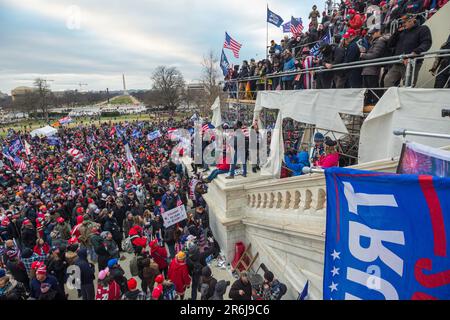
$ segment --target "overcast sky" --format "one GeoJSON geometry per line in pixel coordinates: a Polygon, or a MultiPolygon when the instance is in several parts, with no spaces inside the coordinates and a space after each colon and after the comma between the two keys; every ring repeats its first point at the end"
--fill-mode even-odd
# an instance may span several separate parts
{"type": "MultiPolygon", "coordinates": [[[[230,50],[225,50],[230,63],[239,64],[242,59],[261,59],[265,56],[266,34],[266,1],[259,0],[50,0],[0,0],[0,91],[10,94],[11,89],[21,85],[30,86],[37,76],[52,80],[51,85],[52,90],[78,89],[78,83],[88,83],[82,90],[117,90],[122,88],[122,72],[126,77],[128,89],[148,89],[151,85],[150,76],[157,65],[167,65],[179,68],[188,82],[195,82],[200,78],[202,57],[211,49],[220,57],[225,31],[242,44],[240,60],[235,59],[230,50]]],[[[269,4],[270,9],[281,15],[286,22],[291,16],[302,17],[306,26],[308,14],[313,4],[317,4],[321,12],[324,7],[325,0],[271,0],[269,4]]],[[[281,29],[269,24],[269,38],[278,41],[284,36],[281,29]]]]}

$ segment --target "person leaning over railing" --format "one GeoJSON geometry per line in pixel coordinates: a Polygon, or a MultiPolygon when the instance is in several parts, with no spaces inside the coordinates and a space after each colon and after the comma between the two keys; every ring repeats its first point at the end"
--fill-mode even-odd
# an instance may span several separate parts
{"type": "MultiPolygon", "coordinates": [[[[388,40],[390,39],[386,36],[382,36],[382,34],[379,26],[374,26],[368,33],[370,46],[368,50],[360,46],[360,60],[370,60],[385,57],[387,52],[388,40]]],[[[379,88],[379,82],[381,66],[369,66],[363,68],[362,72],[363,82],[363,87],[368,88],[379,88]]],[[[372,91],[369,91],[368,96],[368,104],[375,104],[378,100],[377,96],[380,96],[381,93],[376,92],[376,96],[372,91]]]]}
{"type": "MultiPolygon", "coordinates": [[[[432,44],[432,36],[429,27],[425,25],[419,25],[415,15],[407,14],[402,17],[403,25],[391,36],[389,43],[389,47],[393,49],[393,54],[394,56],[406,54],[419,55],[429,50],[432,44]]],[[[385,78],[384,83],[386,87],[398,86],[401,80],[405,78],[406,71],[408,60],[406,59],[401,63],[393,65],[389,70],[385,78]]],[[[415,85],[424,59],[418,59],[416,62],[413,87],[415,85]]]]}
{"type": "MultiPolygon", "coordinates": [[[[322,58],[320,62],[320,65],[328,69],[332,69],[334,65],[343,63],[345,55],[345,49],[336,44],[329,44],[323,43],[318,51],[322,54],[322,58]]],[[[331,71],[327,72],[322,72],[318,73],[317,78],[317,89],[329,89],[333,87],[333,82],[335,88],[345,88],[345,76],[342,71],[331,71]]]]}

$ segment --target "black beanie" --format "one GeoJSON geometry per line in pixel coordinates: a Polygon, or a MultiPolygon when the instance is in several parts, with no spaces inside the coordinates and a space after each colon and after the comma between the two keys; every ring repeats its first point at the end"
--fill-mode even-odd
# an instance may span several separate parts
{"type": "Polygon", "coordinates": [[[264,274],[264,277],[267,281],[272,282],[274,278],[274,274],[270,271],[266,271],[264,274]]]}

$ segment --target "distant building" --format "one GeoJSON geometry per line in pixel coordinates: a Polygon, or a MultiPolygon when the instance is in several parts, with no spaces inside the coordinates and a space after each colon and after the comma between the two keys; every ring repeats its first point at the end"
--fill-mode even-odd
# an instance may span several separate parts
{"type": "Polygon", "coordinates": [[[20,86],[21,87],[17,87],[12,90],[11,91],[12,100],[14,101],[15,100],[17,96],[23,95],[28,92],[32,92],[36,90],[36,89],[32,87],[20,86]]]}

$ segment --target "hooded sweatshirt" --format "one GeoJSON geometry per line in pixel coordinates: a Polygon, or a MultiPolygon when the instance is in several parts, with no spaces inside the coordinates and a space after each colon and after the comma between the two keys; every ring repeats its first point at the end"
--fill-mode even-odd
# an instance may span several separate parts
{"type": "Polygon", "coordinates": [[[177,293],[182,294],[184,294],[186,287],[190,285],[191,281],[188,270],[188,266],[186,265],[185,261],[180,261],[179,262],[177,258],[173,259],[169,267],[168,273],[168,277],[174,284],[176,288],[177,293]]]}

